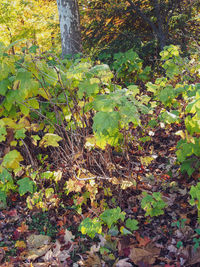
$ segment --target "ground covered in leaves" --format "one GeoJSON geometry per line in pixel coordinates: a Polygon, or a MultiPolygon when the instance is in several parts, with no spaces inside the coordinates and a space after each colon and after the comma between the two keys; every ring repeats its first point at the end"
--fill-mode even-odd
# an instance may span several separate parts
{"type": "MultiPolygon", "coordinates": [[[[152,133],[147,131],[146,135],[150,137],[148,142],[132,142],[126,154],[114,151],[109,147],[104,151],[92,150],[94,151],[80,153],[74,157],[74,166],[69,167],[67,163],[57,159],[56,150],[51,159],[51,169],[63,171],[63,177],[60,182],[61,186],[76,173],[77,168],[83,166],[89,171],[85,176],[75,175],[75,189],[68,194],[54,195],[55,199],[59,199],[59,205],[44,212],[40,209],[35,208],[30,211],[27,207],[25,198],[19,196],[12,193],[9,199],[8,207],[1,209],[0,214],[0,266],[105,266],[115,266],[121,267],[138,266],[142,267],[153,266],[199,266],[200,262],[200,234],[197,222],[197,208],[189,204],[190,197],[188,191],[199,177],[197,172],[191,178],[180,173],[179,165],[176,165],[175,147],[179,138],[175,133],[182,125],[163,127],[159,124],[152,133]],[[129,233],[122,232],[124,221],[119,221],[116,229],[110,229],[106,226],[103,227],[103,234],[98,234],[92,239],[86,235],[82,235],[78,228],[82,220],[88,217],[92,218],[97,217],[104,209],[105,205],[110,209],[118,207],[125,212],[127,218],[138,220],[138,229],[129,233]],[[145,216],[145,211],[141,207],[142,191],[151,194],[155,192],[161,192],[166,206],[162,215],[153,217],[145,216]],[[82,190],[86,185],[88,175],[92,180],[91,173],[94,177],[95,199],[89,198],[82,204],[80,212],[75,208],[73,195],[76,191],[76,201],[82,202],[82,190]]],[[[140,141],[144,134],[139,127],[131,133],[140,141]]]]}

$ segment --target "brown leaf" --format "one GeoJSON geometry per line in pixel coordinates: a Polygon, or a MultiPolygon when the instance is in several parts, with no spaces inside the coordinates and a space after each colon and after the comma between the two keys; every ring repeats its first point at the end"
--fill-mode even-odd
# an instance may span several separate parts
{"type": "Polygon", "coordinates": [[[149,237],[145,236],[144,238],[140,236],[138,232],[136,232],[135,237],[136,235],[136,239],[139,243],[138,246],[141,247],[145,247],[151,240],[149,237]]]}
{"type": "Polygon", "coordinates": [[[17,231],[21,233],[27,232],[28,230],[28,226],[23,222],[20,227],[17,228],[17,231]]]}
{"type": "Polygon", "coordinates": [[[27,244],[29,248],[33,248],[33,249],[37,248],[36,249],[45,245],[48,245],[50,243],[51,239],[49,236],[42,235],[38,235],[32,234],[34,235],[30,235],[27,239],[27,244]]]}
{"type": "Polygon", "coordinates": [[[136,265],[140,262],[144,262],[148,264],[154,264],[156,257],[158,257],[160,253],[160,249],[154,246],[153,242],[144,248],[137,248],[133,247],[130,249],[130,253],[129,257],[136,265]]]}
{"type": "Polygon", "coordinates": [[[96,254],[89,254],[88,259],[84,261],[83,266],[88,267],[102,267],[102,264],[100,259],[98,255],[96,254]]]}
{"type": "Polygon", "coordinates": [[[26,256],[25,255],[26,259],[30,260],[34,260],[33,261],[42,256],[46,254],[49,249],[50,251],[51,245],[45,245],[40,248],[36,249],[32,249],[28,250],[26,256]]]}
{"type": "Polygon", "coordinates": [[[72,239],[76,238],[74,237],[76,236],[72,235],[72,232],[66,229],[65,232],[64,238],[66,245],[68,242],[72,242],[72,239]]]}
{"type": "Polygon", "coordinates": [[[188,264],[185,266],[192,266],[198,263],[200,263],[200,248],[198,248],[195,250],[192,246],[188,246],[188,249],[190,253],[188,254],[190,254],[190,258],[188,264]]]}

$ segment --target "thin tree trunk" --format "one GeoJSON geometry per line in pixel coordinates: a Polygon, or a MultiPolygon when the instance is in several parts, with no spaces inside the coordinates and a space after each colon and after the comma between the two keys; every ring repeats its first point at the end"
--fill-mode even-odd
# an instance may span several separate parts
{"type": "Polygon", "coordinates": [[[60,28],[61,33],[62,51],[62,56],[69,55],[73,55],[80,52],[81,50],[81,46],[80,27],[79,12],[77,0],[57,0],[58,12],[59,12],[60,28]]]}

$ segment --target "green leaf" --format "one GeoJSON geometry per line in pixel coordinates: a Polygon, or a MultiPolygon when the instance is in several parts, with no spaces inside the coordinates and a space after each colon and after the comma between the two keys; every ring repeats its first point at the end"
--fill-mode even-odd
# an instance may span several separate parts
{"type": "Polygon", "coordinates": [[[30,101],[29,99],[27,103],[29,107],[35,109],[39,109],[39,102],[35,99],[30,99],[30,101]]]}
{"type": "Polygon", "coordinates": [[[132,94],[135,98],[136,95],[140,93],[140,91],[137,85],[129,85],[127,88],[132,91],[132,94]]]}
{"type": "Polygon", "coordinates": [[[5,168],[9,169],[9,168],[14,170],[19,168],[20,166],[20,162],[24,160],[21,154],[17,150],[13,150],[9,152],[4,156],[2,164],[5,168]]]}
{"type": "Polygon", "coordinates": [[[26,106],[22,104],[19,105],[21,111],[23,115],[28,116],[30,111],[30,109],[26,106]]]}
{"type": "Polygon", "coordinates": [[[54,86],[56,85],[58,80],[58,76],[56,70],[50,67],[44,62],[40,62],[42,61],[38,62],[38,64],[37,64],[43,77],[44,77],[45,82],[46,82],[51,85],[54,86]]]}
{"type": "Polygon", "coordinates": [[[101,64],[103,65],[97,65],[91,68],[89,72],[91,74],[96,77],[102,78],[100,79],[104,82],[106,82],[110,81],[113,76],[112,72],[110,70],[109,66],[105,64],[101,64]]]}
{"type": "Polygon", "coordinates": [[[82,234],[87,234],[89,237],[94,238],[96,234],[100,234],[102,233],[102,229],[101,222],[96,218],[95,217],[92,221],[90,218],[87,218],[83,220],[79,226],[78,230],[81,231],[82,234]]]}
{"type": "Polygon", "coordinates": [[[131,232],[123,226],[120,227],[120,232],[124,235],[129,235],[133,233],[131,232]]]}
{"type": "Polygon", "coordinates": [[[46,134],[45,134],[40,142],[40,146],[44,146],[45,147],[49,146],[58,147],[59,145],[59,143],[58,142],[62,140],[62,138],[56,134],[48,133],[46,134]]]}
{"type": "Polygon", "coordinates": [[[120,108],[121,121],[126,125],[130,122],[131,122],[136,126],[140,125],[140,120],[137,108],[136,107],[133,103],[126,103],[126,105],[121,107],[120,108]]]}
{"type": "Polygon", "coordinates": [[[0,191],[0,201],[2,201],[4,205],[5,206],[6,206],[6,202],[7,196],[5,192],[1,190],[0,191]]]}
{"type": "Polygon", "coordinates": [[[24,139],[26,135],[25,136],[26,129],[23,128],[23,129],[16,130],[15,133],[14,137],[17,139],[24,139]]]}
{"type": "Polygon", "coordinates": [[[145,216],[146,216],[150,215],[151,217],[156,216],[158,216],[164,213],[163,208],[165,208],[166,204],[163,200],[160,192],[155,192],[151,195],[150,195],[145,192],[142,192],[143,196],[144,196],[141,202],[141,206],[146,212],[145,216]]]}
{"type": "Polygon", "coordinates": [[[126,227],[130,229],[132,231],[134,231],[138,229],[140,227],[136,226],[138,225],[138,221],[137,220],[128,218],[126,221],[126,227]]]}
{"type": "Polygon", "coordinates": [[[0,95],[5,96],[6,96],[7,90],[8,92],[8,88],[10,85],[10,81],[7,79],[3,80],[0,82],[0,95]]]}
{"type": "Polygon", "coordinates": [[[6,139],[7,132],[6,129],[5,124],[1,119],[0,121],[0,142],[7,140],[6,139]]]}
{"type": "Polygon", "coordinates": [[[79,86],[78,95],[81,100],[82,96],[83,98],[84,92],[88,98],[88,96],[96,95],[98,92],[99,94],[100,88],[99,86],[100,80],[96,78],[92,78],[89,80],[85,80],[79,84],[79,86]]]}
{"type": "Polygon", "coordinates": [[[3,170],[0,174],[0,179],[2,182],[4,184],[8,182],[12,182],[13,181],[12,174],[11,176],[10,172],[8,172],[4,167],[3,170]]]}
{"type": "Polygon", "coordinates": [[[121,210],[118,206],[117,208],[111,209],[109,209],[103,212],[100,216],[100,217],[103,221],[103,222],[107,224],[109,228],[115,223],[117,223],[120,218],[123,222],[125,218],[125,212],[121,212],[121,210]]]}
{"type": "Polygon", "coordinates": [[[95,130],[98,134],[103,133],[103,135],[108,135],[108,131],[111,130],[112,133],[114,129],[118,129],[119,113],[115,111],[111,112],[100,112],[96,113],[93,120],[94,120],[93,126],[94,132],[95,130]]]}
{"type": "Polygon", "coordinates": [[[34,189],[34,182],[27,177],[24,178],[19,180],[18,179],[17,183],[19,186],[19,192],[20,196],[21,196],[27,193],[28,192],[33,193],[34,189]]]}

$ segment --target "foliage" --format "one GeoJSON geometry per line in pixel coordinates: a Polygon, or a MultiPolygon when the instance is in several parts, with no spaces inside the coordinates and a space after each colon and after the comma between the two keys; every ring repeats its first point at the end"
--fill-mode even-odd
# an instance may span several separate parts
{"type": "Polygon", "coordinates": [[[137,220],[128,218],[126,221],[126,227],[130,229],[132,231],[137,230],[139,228],[138,225],[138,221],[137,220]]]}
{"type": "MultiPolygon", "coordinates": [[[[120,234],[129,235],[139,228],[137,220],[130,218],[125,219],[125,214],[118,205],[117,200],[112,203],[115,207],[110,209],[105,199],[99,200],[98,196],[100,191],[104,192],[105,198],[113,195],[111,190],[102,186],[98,183],[94,174],[85,163],[85,159],[90,157],[90,153],[105,153],[106,157],[112,156],[111,150],[121,156],[121,161],[128,157],[134,143],[138,145],[136,150],[141,150],[151,142],[155,127],[160,123],[167,125],[184,125],[183,129],[177,132],[181,139],[178,143],[176,154],[182,171],[186,171],[190,176],[199,169],[198,163],[199,153],[199,86],[197,82],[199,78],[199,65],[196,54],[193,58],[182,57],[179,47],[173,45],[166,47],[161,53],[161,66],[164,74],[155,73],[155,80],[150,78],[150,67],[143,68],[143,62],[134,50],[116,54],[112,66],[115,76],[108,65],[95,63],[89,58],[62,59],[44,54],[38,57],[37,50],[24,54],[19,52],[14,55],[8,53],[10,48],[2,44],[0,54],[1,66],[1,74],[0,139],[7,149],[3,152],[0,167],[0,200],[6,204],[7,197],[14,192],[26,197],[27,207],[31,210],[42,210],[57,209],[65,198],[70,198],[72,207],[80,214],[90,204],[97,212],[97,217],[92,219],[87,218],[80,223],[79,229],[82,233],[94,238],[96,234],[103,234],[107,226],[108,235],[115,236],[120,234]],[[56,160],[54,154],[58,155],[57,161],[71,171],[69,176],[66,180],[63,174],[65,168],[52,171],[52,162],[56,160]],[[135,133],[140,129],[142,134],[139,139],[135,133]],[[159,110],[159,117],[154,112],[155,108],[159,110]],[[77,165],[75,163],[78,157],[82,158],[77,165]]],[[[158,216],[164,213],[165,203],[160,192],[153,192],[151,196],[144,191],[141,206],[145,211],[145,216],[158,216]]],[[[192,187],[190,191],[192,205],[197,205],[198,197],[197,187],[192,187]]],[[[146,157],[139,156],[139,160],[142,166],[151,164],[154,158],[150,155],[146,157]]],[[[110,165],[107,173],[112,176],[117,165],[110,165]]]]}
{"type": "Polygon", "coordinates": [[[147,0],[142,2],[138,0],[122,1],[111,0],[111,1],[94,0],[90,1],[81,0],[80,9],[82,28],[84,49],[89,53],[94,53],[96,57],[99,55],[100,60],[105,60],[105,62],[112,61],[113,54],[126,51],[132,48],[141,55],[145,61],[157,65],[152,59],[158,56],[158,50],[161,51],[159,43],[163,42],[164,46],[170,44],[179,44],[186,51],[187,47],[192,45],[198,39],[199,31],[198,8],[197,2],[192,4],[187,1],[182,1],[180,6],[179,1],[157,1],[147,0]]]}
{"type": "Polygon", "coordinates": [[[59,32],[59,28],[58,13],[54,11],[57,9],[56,2],[52,1],[47,3],[43,0],[35,1],[36,0],[26,1],[15,0],[13,1],[0,1],[0,31],[1,29],[0,41],[8,45],[18,40],[23,40],[23,46],[14,47],[10,47],[13,53],[22,49],[24,53],[33,52],[38,47],[44,51],[50,49],[51,46],[56,47],[60,47],[58,34],[59,32]]]}
{"type": "Polygon", "coordinates": [[[111,228],[111,226],[117,222],[117,221],[121,219],[123,222],[125,218],[125,213],[120,211],[122,210],[118,207],[117,208],[111,209],[109,209],[103,212],[100,216],[101,220],[106,224],[107,224],[108,227],[111,228]]]}
{"type": "Polygon", "coordinates": [[[191,199],[190,201],[189,201],[191,205],[195,205],[197,206],[198,214],[198,220],[200,223],[200,181],[199,184],[198,182],[196,186],[193,186],[192,184],[192,186],[189,193],[190,193],[191,199]]]}
{"type": "Polygon", "coordinates": [[[164,209],[166,207],[166,203],[163,201],[162,196],[160,192],[155,192],[151,195],[147,194],[147,192],[143,192],[143,198],[141,202],[141,207],[146,211],[145,216],[149,216],[153,217],[154,216],[158,216],[164,214],[163,208],[164,209]]]}
{"type": "MultiPolygon", "coordinates": [[[[106,224],[107,225],[109,230],[108,233],[109,234],[114,236],[119,233],[118,232],[116,225],[119,221],[119,220],[124,221],[126,213],[124,211],[123,213],[119,207],[112,209],[107,209],[98,217],[100,218],[94,218],[93,220],[89,218],[84,219],[79,226],[79,230],[82,234],[86,234],[92,238],[94,238],[96,234],[102,234],[102,224],[106,224]]],[[[137,230],[138,228],[137,224],[138,224],[137,220],[128,218],[125,223],[126,227],[133,231],[137,230]]],[[[131,232],[124,227],[119,228],[124,235],[131,234],[131,232]]]]}
{"type": "Polygon", "coordinates": [[[95,217],[92,221],[90,218],[87,218],[83,220],[79,226],[79,232],[80,230],[82,234],[86,234],[92,238],[94,238],[96,234],[101,234],[102,230],[101,222],[96,218],[95,217]]]}
{"type": "Polygon", "coordinates": [[[182,163],[181,170],[185,172],[190,176],[200,167],[198,161],[200,148],[198,135],[199,133],[199,113],[198,109],[199,99],[199,83],[195,83],[199,78],[199,62],[194,59],[182,58],[179,46],[170,45],[163,50],[160,54],[163,62],[162,66],[165,70],[167,77],[157,78],[154,84],[151,82],[146,83],[147,90],[153,93],[156,100],[161,102],[163,106],[161,111],[160,120],[168,124],[173,123],[180,123],[180,119],[185,115],[184,121],[186,129],[185,131],[178,131],[176,135],[180,135],[182,139],[177,143],[177,159],[182,163]],[[186,107],[185,109],[180,104],[178,98],[182,97],[185,102],[186,107]]]}

